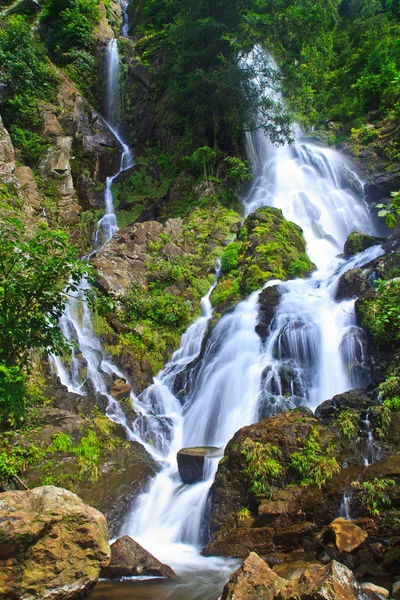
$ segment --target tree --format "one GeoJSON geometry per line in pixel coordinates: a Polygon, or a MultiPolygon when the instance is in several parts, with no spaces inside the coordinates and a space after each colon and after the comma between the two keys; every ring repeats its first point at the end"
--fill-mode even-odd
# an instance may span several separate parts
{"type": "Polygon", "coordinates": [[[27,366],[29,357],[29,351],[34,348],[57,352],[65,347],[66,342],[57,324],[68,301],[68,293],[77,290],[81,278],[90,274],[89,267],[85,262],[76,259],[76,250],[69,245],[67,235],[60,231],[54,231],[42,223],[34,234],[29,233],[24,223],[14,216],[7,216],[0,219],[0,363],[9,368],[27,366]]]}

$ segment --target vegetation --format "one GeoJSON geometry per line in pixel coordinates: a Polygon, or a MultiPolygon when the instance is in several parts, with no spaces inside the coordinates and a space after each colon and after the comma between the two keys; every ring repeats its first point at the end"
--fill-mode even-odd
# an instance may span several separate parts
{"type": "Polygon", "coordinates": [[[278,447],[268,443],[264,444],[247,438],[243,443],[241,451],[245,458],[246,462],[246,467],[244,471],[245,475],[251,483],[250,491],[255,495],[270,494],[272,486],[276,481],[281,473],[283,468],[279,461],[282,457],[281,451],[278,447]]]}
{"type": "Polygon", "coordinates": [[[392,199],[389,205],[381,204],[377,204],[375,209],[378,209],[378,217],[384,217],[386,222],[387,226],[391,228],[395,228],[397,224],[397,219],[400,214],[400,191],[391,192],[392,199]]]}
{"type": "Polygon", "coordinates": [[[336,418],[336,422],[340,432],[344,438],[348,439],[352,439],[357,433],[357,429],[359,414],[355,411],[349,409],[345,409],[338,414],[336,418]]]}
{"type": "Polygon", "coordinates": [[[376,282],[375,295],[363,298],[358,301],[358,308],[363,326],[368,330],[377,346],[381,347],[383,346],[395,348],[399,347],[400,341],[400,279],[388,280],[390,281],[379,280],[376,282]]]}
{"type": "Polygon", "coordinates": [[[390,509],[391,501],[388,492],[390,488],[395,486],[395,481],[390,479],[382,479],[374,478],[373,481],[366,481],[362,483],[358,481],[352,483],[352,485],[358,492],[362,507],[372,516],[380,516],[381,510],[386,507],[390,509]]]}
{"type": "Polygon", "coordinates": [[[301,475],[301,486],[317,485],[320,489],[336,473],[341,469],[335,457],[333,447],[328,447],[324,452],[319,441],[320,435],[316,426],[314,427],[307,439],[301,452],[296,452],[291,455],[290,460],[290,465],[301,475]]]}

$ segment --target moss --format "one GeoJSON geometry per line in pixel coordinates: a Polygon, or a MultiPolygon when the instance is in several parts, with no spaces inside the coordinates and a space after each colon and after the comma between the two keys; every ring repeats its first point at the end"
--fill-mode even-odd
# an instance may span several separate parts
{"type": "Polygon", "coordinates": [[[364,234],[359,231],[353,231],[348,237],[345,244],[344,249],[344,253],[346,257],[354,256],[372,246],[376,245],[376,241],[374,237],[364,234]]]}
{"type": "Polygon", "coordinates": [[[250,215],[240,229],[236,239],[225,251],[222,258],[223,275],[220,279],[212,295],[212,301],[219,309],[221,304],[233,304],[248,294],[261,288],[269,279],[279,279],[283,280],[293,277],[304,277],[310,274],[314,267],[306,253],[306,245],[301,229],[295,224],[285,220],[280,210],[272,207],[265,207],[250,215]]]}

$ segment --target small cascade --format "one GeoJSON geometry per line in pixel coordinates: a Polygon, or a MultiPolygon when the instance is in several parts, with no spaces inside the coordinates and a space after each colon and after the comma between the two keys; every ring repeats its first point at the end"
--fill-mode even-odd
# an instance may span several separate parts
{"type": "MultiPolygon", "coordinates": [[[[86,294],[90,289],[90,285],[84,277],[80,283],[78,290],[72,294],[59,323],[61,329],[65,337],[71,344],[71,358],[68,365],[60,356],[50,356],[62,384],[70,391],[85,396],[87,380],[91,380],[95,393],[107,399],[107,415],[114,421],[123,425],[127,431],[129,437],[135,440],[135,435],[131,428],[131,424],[127,422],[119,403],[108,393],[107,384],[113,376],[125,378],[118,368],[105,358],[101,342],[94,332],[91,312],[86,299],[86,294]]],[[[122,150],[120,168],[114,176],[107,178],[105,192],[105,213],[98,223],[94,238],[93,249],[86,258],[88,260],[111,240],[118,228],[113,202],[112,187],[114,181],[122,172],[132,168],[134,159],[131,150],[122,140],[117,131],[119,98],[119,58],[117,41],[113,39],[109,43],[107,50],[107,115],[110,120],[109,127],[121,145],[122,150]]]]}
{"type": "Polygon", "coordinates": [[[367,435],[365,443],[365,454],[364,463],[366,467],[373,464],[379,460],[380,460],[380,445],[378,440],[373,437],[373,431],[371,423],[367,413],[364,423],[365,428],[367,435]]]}
{"type": "Polygon", "coordinates": [[[347,520],[352,520],[351,509],[351,502],[352,498],[351,493],[346,493],[346,491],[343,495],[343,499],[340,505],[339,510],[339,514],[338,516],[343,518],[347,520]]]}

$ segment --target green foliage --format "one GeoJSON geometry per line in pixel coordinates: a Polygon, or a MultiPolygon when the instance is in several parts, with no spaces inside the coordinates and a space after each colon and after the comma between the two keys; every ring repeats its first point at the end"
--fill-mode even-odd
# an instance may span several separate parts
{"type": "Polygon", "coordinates": [[[301,253],[298,258],[292,261],[289,265],[287,270],[289,275],[294,278],[304,277],[310,274],[310,270],[312,267],[309,259],[306,253],[301,253]]]}
{"type": "Polygon", "coordinates": [[[51,101],[55,94],[57,79],[55,71],[47,59],[45,51],[28,19],[18,14],[5,19],[0,29],[0,83],[6,87],[2,104],[2,115],[6,124],[17,144],[21,142],[23,154],[28,156],[30,161],[35,162],[43,151],[36,136],[28,133],[41,123],[39,108],[41,101],[51,101]]]}
{"type": "Polygon", "coordinates": [[[19,366],[8,367],[0,362],[0,427],[11,426],[19,425],[22,421],[24,416],[24,409],[26,389],[26,376],[19,366]]]}
{"type": "Polygon", "coordinates": [[[88,265],[76,259],[76,252],[68,243],[67,235],[59,231],[53,231],[42,223],[35,232],[30,233],[23,222],[14,216],[4,216],[0,222],[0,362],[10,367],[27,363],[30,349],[41,348],[47,351],[57,351],[66,346],[61,331],[58,327],[58,322],[68,299],[68,293],[77,289],[80,279],[90,271],[88,265]]]}
{"type": "Polygon", "coordinates": [[[235,186],[240,186],[246,182],[252,180],[252,175],[249,169],[247,162],[242,160],[237,157],[230,156],[225,159],[225,161],[229,166],[227,173],[227,178],[228,182],[235,186]]]}
{"type": "Polygon", "coordinates": [[[378,209],[378,217],[384,217],[386,222],[387,226],[391,228],[395,228],[397,224],[397,216],[400,215],[400,192],[398,191],[396,192],[391,192],[392,200],[389,205],[381,204],[377,204],[375,208],[378,209]]]}
{"type": "Polygon", "coordinates": [[[26,447],[23,447],[16,445],[6,450],[0,452],[0,480],[7,481],[13,476],[17,476],[22,472],[27,469],[28,466],[37,464],[42,460],[45,455],[45,451],[40,447],[34,444],[30,444],[26,447]]]}
{"type": "Polygon", "coordinates": [[[228,273],[237,268],[238,266],[238,262],[239,256],[242,246],[239,242],[233,242],[228,245],[223,254],[221,258],[221,268],[223,273],[228,273]]]}
{"type": "Polygon", "coordinates": [[[269,443],[265,444],[254,441],[248,438],[244,442],[242,446],[241,452],[244,456],[246,461],[246,467],[244,471],[245,475],[251,483],[250,491],[255,495],[266,494],[270,493],[272,486],[282,472],[283,468],[279,461],[282,456],[280,448],[269,443]]]}
{"type": "Polygon", "coordinates": [[[373,481],[366,481],[362,483],[358,481],[352,482],[352,486],[358,491],[360,500],[363,507],[371,516],[380,516],[381,510],[392,505],[388,493],[388,489],[395,486],[395,481],[390,479],[382,479],[374,478],[373,481]]]}
{"type": "Polygon", "coordinates": [[[141,320],[149,320],[160,327],[165,326],[181,327],[186,325],[190,316],[191,311],[191,307],[189,303],[180,297],[167,293],[160,292],[152,295],[149,294],[139,286],[135,286],[126,299],[126,304],[130,313],[131,320],[134,322],[141,320]]]}
{"type": "Polygon", "coordinates": [[[65,433],[61,432],[53,436],[51,445],[48,448],[48,452],[52,453],[53,452],[69,452],[71,449],[73,444],[71,436],[65,433]]]}
{"type": "Polygon", "coordinates": [[[242,507],[237,514],[238,520],[241,521],[245,521],[251,518],[251,513],[249,509],[245,507],[242,507]]]}
{"type": "Polygon", "coordinates": [[[377,346],[396,347],[400,344],[400,280],[395,279],[387,281],[379,280],[376,283],[376,293],[373,297],[361,298],[358,302],[358,307],[363,326],[368,330],[377,346]]]}
{"type": "Polygon", "coordinates": [[[336,422],[340,432],[343,437],[347,439],[353,439],[357,432],[357,427],[359,416],[358,412],[348,409],[344,409],[346,410],[341,411],[336,418],[336,422]]]}
{"type": "Polygon", "coordinates": [[[11,130],[13,143],[19,148],[21,157],[28,166],[37,166],[46,153],[50,146],[41,136],[35,133],[17,126],[13,126],[11,130]]]}
{"type": "Polygon", "coordinates": [[[290,460],[290,465],[301,475],[301,486],[317,485],[320,489],[336,473],[341,469],[336,459],[332,448],[328,448],[323,452],[319,441],[320,437],[317,427],[314,427],[307,439],[301,452],[296,452],[291,455],[290,460]]]}

